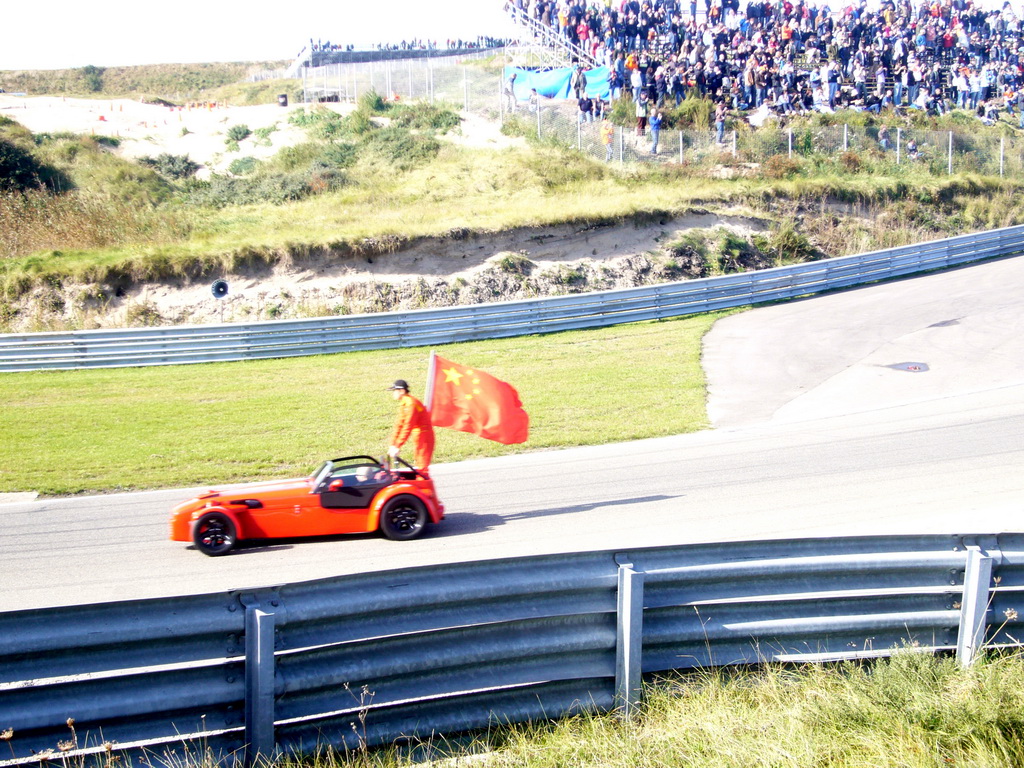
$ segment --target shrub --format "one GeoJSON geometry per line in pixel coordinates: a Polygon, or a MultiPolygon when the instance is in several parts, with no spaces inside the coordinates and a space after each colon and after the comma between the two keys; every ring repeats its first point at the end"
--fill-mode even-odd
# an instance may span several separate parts
{"type": "Polygon", "coordinates": [[[359,97],[357,110],[372,115],[377,115],[386,112],[389,108],[383,97],[378,94],[376,90],[371,88],[371,89],[362,93],[359,97]]]}
{"type": "Polygon", "coordinates": [[[403,104],[392,108],[391,113],[393,123],[411,129],[436,131],[443,134],[461,125],[461,117],[451,108],[442,106],[425,104],[403,104]]]}
{"type": "Polygon", "coordinates": [[[786,220],[773,228],[768,236],[758,235],[753,238],[754,244],[757,248],[774,259],[777,265],[812,260],[820,255],[806,236],[796,231],[795,225],[792,220],[786,220]]]}
{"type": "Polygon", "coordinates": [[[510,253],[502,257],[497,264],[499,270],[508,274],[523,275],[529,275],[536,265],[526,256],[520,253],[510,253]]]}
{"type": "Polygon", "coordinates": [[[578,266],[558,265],[558,266],[546,272],[543,276],[551,281],[553,284],[567,288],[579,288],[587,283],[587,275],[584,267],[578,266]]]}
{"type": "Polygon", "coordinates": [[[322,164],[328,167],[349,167],[354,164],[358,154],[356,145],[349,143],[333,143],[324,147],[318,160],[322,164]]]}
{"type": "Polygon", "coordinates": [[[78,186],[108,200],[118,200],[144,206],[151,206],[167,200],[173,193],[173,189],[167,180],[153,170],[141,167],[137,164],[109,155],[109,163],[98,163],[89,167],[75,169],[74,180],[78,186]]]}
{"type": "Polygon", "coordinates": [[[518,115],[509,115],[505,119],[500,128],[501,135],[512,137],[526,137],[536,135],[536,129],[535,124],[528,123],[524,118],[518,115]]]}
{"type": "Polygon", "coordinates": [[[221,208],[231,205],[246,205],[262,203],[278,204],[303,199],[312,193],[306,177],[297,174],[258,178],[250,177],[231,177],[215,175],[205,184],[197,185],[187,193],[185,200],[188,204],[217,208],[221,208]]]}
{"type": "Polygon", "coordinates": [[[0,137],[0,191],[22,191],[30,189],[37,189],[43,186],[42,180],[43,168],[36,158],[29,152],[17,145],[0,137]]]}
{"type": "Polygon", "coordinates": [[[353,112],[343,117],[334,111],[322,106],[318,105],[307,112],[293,112],[289,119],[290,123],[305,130],[311,139],[334,140],[348,136],[354,137],[363,135],[371,131],[374,127],[369,115],[359,110],[353,112]]]}
{"type": "Polygon", "coordinates": [[[308,167],[319,160],[324,150],[324,145],[313,142],[306,142],[281,149],[273,158],[267,161],[268,167],[280,172],[289,172],[308,167]]]}
{"type": "Polygon", "coordinates": [[[844,170],[850,173],[858,173],[862,170],[863,164],[859,154],[851,151],[845,151],[840,156],[840,163],[844,170]]]}
{"type": "Polygon", "coordinates": [[[357,110],[342,118],[341,123],[341,136],[363,136],[373,131],[376,127],[370,118],[366,113],[357,110]]]}
{"type": "Polygon", "coordinates": [[[126,323],[129,327],[146,326],[160,326],[165,320],[154,303],[150,302],[132,303],[126,310],[126,323]]]}
{"type": "Polygon", "coordinates": [[[697,96],[692,90],[681,103],[667,112],[667,123],[672,127],[682,129],[709,130],[713,122],[714,104],[710,99],[697,96]]]}
{"type": "Polygon", "coordinates": [[[189,205],[221,208],[231,205],[248,205],[266,203],[277,205],[300,200],[315,194],[340,188],[347,181],[342,174],[332,169],[320,168],[307,168],[286,173],[262,174],[238,177],[215,175],[207,182],[196,182],[188,189],[183,198],[189,205]]]}
{"type": "Polygon", "coordinates": [[[392,125],[374,132],[366,140],[367,150],[374,156],[400,170],[409,170],[434,158],[440,149],[440,143],[429,137],[411,134],[407,129],[392,125]]]}
{"type": "Polygon", "coordinates": [[[623,96],[611,104],[610,118],[611,122],[617,125],[624,126],[628,126],[634,124],[636,119],[634,103],[629,97],[623,96]]]}
{"type": "Polygon", "coordinates": [[[245,157],[239,158],[232,161],[228,168],[229,173],[235,176],[243,176],[248,174],[255,170],[259,164],[258,160],[250,155],[245,157]]]}
{"type": "Polygon", "coordinates": [[[760,252],[753,244],[743,237],[722,228],[721,232],[722,238],[718,248],[718,265],[721,272],[731,273],[762,269],[771,266],[770,259],[760,252]]]}
{"type": "Polygon", "coordinates": [[[97,93],[103,90],[103,79],[104,69],[90,65],[87,65],[81,69],[82,76],[84,81],[85,87],[89,92],[97,93]]]}
{"type": "Polygon", "coordinates": [[[342,119],[340,115],[320,105],[316,105],[307,111],[296,111],[291,113],[288,119],[292,125],[305,129],[311,134],[320,129],[323,124],[332,123],[340,123],[342,119]]]}
{"type": "Polygon", "coordinates": [[[251,135],[251,131],[245,124],[240,124],[229,127],[226,134],[228,141],[240,142],[247,138],[251,135]]]}
{"type": "Polygon", "coordinates": [[[800,165],[798,161],[785,155],[780,154],[769,157],[761,166],[761,171],[764,177],[771,179],[781,179],[788,178],[796,174],[800,169],[800,165]]]}
{"type": "Polygon", "coordinates": [[[188,155],[172,155],[168,153],[163,153],[155,157],[141,157],[139,162],[153,169],[158,173],[166,178],[175,179],[182,179],[192,177],[199,168],[199,164],[191,160],[188,155]]]}
{"type": "Polygon", "coordinates": [[[348,179],[341,171],[331,168],[313,168],[310,173],[308,185],[311,193],[316,194],[333,191],[341,188],[348,183],[348,179]]]}
{"type": "Polygon", "coordinates": [[[324,144],[309,142],[285,148],[271,159],[261,164],[262,172],[267,174],[276,173],[307,173],[351,167],[358,159],[358,146],[348,143],[338,143],[324,144]]]}
{"type": "Polygon", "coordinates": [[[804,156],[809,156],[817,154],[819,150],[815,145],[815,133],[808,127],[801,130],[794,130],[792,133],[792,148],[794,153],[804,156]]]}
{"type": "Polygon", "coordinates": [[[679,240],[666,246],[666,250],[670,257],[662,267],[662,271],[667,279],[679,279],[685,277],[706,277],[717,272],[717,265],[709,252],[706,241],[701,235],[694,233],[688,233],[679,240]]]}
{"type": "Polygon", "coordinates": [[[270,137],[277,129],[277,123],[272,126],[267,126],[259,128],[254,131],[257,141],[256,143],[261,146],[271,146],[272,144],[270,137]]]}

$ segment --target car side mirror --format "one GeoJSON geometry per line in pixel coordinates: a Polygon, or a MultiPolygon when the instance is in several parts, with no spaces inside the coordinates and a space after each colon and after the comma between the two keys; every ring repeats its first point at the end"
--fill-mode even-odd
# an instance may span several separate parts
{"type": "Polygon", "coordinates": [[[336,479],[330,483],[328,487],[328,491],[337,491],[341,489],[344,485],[344,479],[336,479]]]}

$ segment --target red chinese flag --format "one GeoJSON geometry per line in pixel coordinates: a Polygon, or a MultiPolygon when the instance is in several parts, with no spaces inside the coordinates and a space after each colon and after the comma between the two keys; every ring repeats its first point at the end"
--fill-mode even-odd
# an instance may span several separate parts
{"type": "Polygon", "coordinates": [[[432,385],[429,406],[432,425],[476,434],[481,437],[505,444],[523,443],[528,439],[529,418],[522,406],[518,393],[511,385],[482,371],[463,366],[433,355],[431,363],[432,385]]]}

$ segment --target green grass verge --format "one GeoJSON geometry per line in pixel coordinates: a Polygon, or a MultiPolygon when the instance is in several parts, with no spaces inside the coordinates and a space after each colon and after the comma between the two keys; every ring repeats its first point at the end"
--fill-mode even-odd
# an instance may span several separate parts
{"type": "Polygon", "coordinates": [[[993,655],[964,670],[954,658],[904,650],[878,662],[796,666],[772,664],[759,668],[702,670],[666,676],[645,686],[645,699],[633,718],[584,712],[557,720],[518,725],[502,725],[447,741],[444,737],[375,749],[321,750],[272,762],[268,768],[410,768],[414,766],[494,768],[912,768],[1009,768],[1024,764],[1024,689],[1019,682],[1024,672],[1024,660],[1018,655],[993,655]]]}
{"type": "MultiPolygon", "coordinates": [[[[477,766],[529,766],[533,768],[632,768],[636,766],[742,768],[754,766],[870,766],[874,767],[1018,766],[1024,763],[1024,689],[1018,684],[1024,665],[1018,656],[989,659],[965,671],[955,659],[901,651],[890,659],[868,664],[809,665],[799,667],[772,665],[762,669],[701,671],[675,677],[648,688],[646,703],[632,722],[612,716],[581,715],[554,723],[500,729],[476,746],[486,754],[470,764],[477,766]]],[[[413,765],[412,761],[394,754],[370,761],[358,754],[340,765],[413,765]]]]}
{"type": "MultiPolygon", "coordinates": [[[[394,405],[384,388],[397,377],[409,380],[416,394],[423,394],[429,350],[418,348],[277,360],[145,368],[0,374],[4,417],[0,424],[0,492],[35,491],[45,495],[186,486],[303,475],[322,459],[354,453],[383,453],[393,419],[394,405]]],[[[722,313],[588,331],[451,345],[435,348],[441,356],[480,368],[515,385],[532,420],[529,443],[507,447],[466,434],[438,429],[436,463],[531,450],[606,443],[690,432],[706,427],[705,380],[700,364],[701,338],[722,313]]]]}

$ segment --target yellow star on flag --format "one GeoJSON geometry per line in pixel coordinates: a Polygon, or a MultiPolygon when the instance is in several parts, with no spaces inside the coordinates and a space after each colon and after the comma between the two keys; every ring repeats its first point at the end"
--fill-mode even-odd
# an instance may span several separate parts
{"type": "Polygon", "coordinates": [[[445,383],[454,382],[457,387],[460,383],[460,381],[464,374],[460,372],[455,368],[449,368],[447,369],[443,369],[445,376],[445,383]]]}

